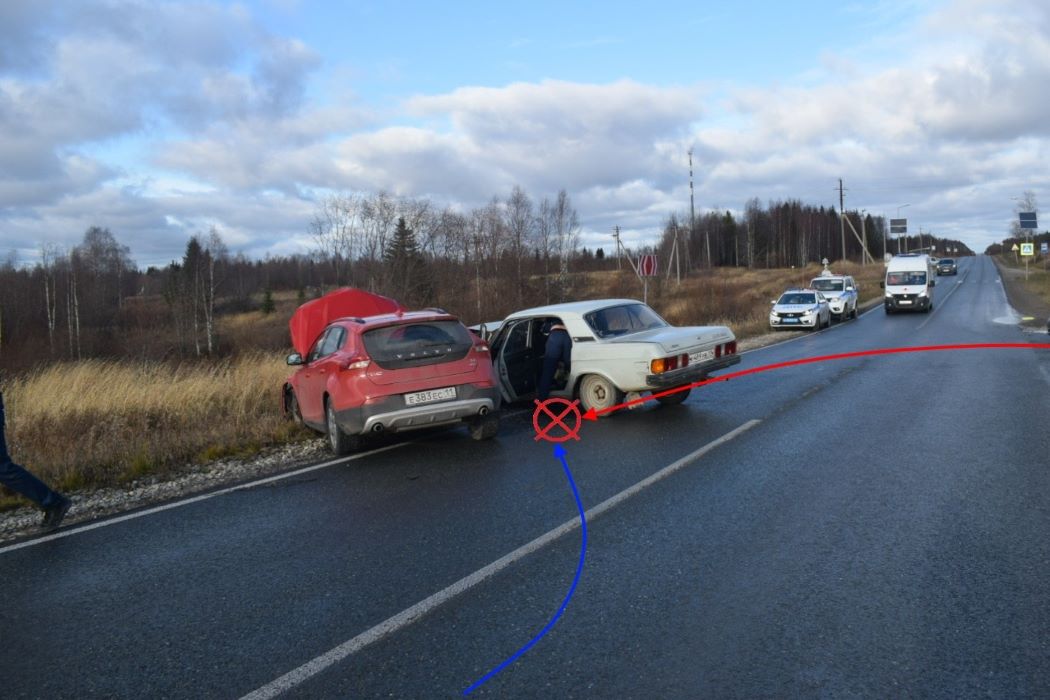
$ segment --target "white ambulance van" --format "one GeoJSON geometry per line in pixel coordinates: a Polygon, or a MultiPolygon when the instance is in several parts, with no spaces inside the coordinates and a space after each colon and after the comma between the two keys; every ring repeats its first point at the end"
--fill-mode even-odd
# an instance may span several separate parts
{"type": "Polygon", "coordinates": [[[885,279],[880,285],[884,290],[884,307],[887,315],[899,311],[916,311],[929,312],[934,307],[933,290],[935,283],[935,269],[930,257],[925,254],[908,253],[893,256],[887,265],[885,279]]]}

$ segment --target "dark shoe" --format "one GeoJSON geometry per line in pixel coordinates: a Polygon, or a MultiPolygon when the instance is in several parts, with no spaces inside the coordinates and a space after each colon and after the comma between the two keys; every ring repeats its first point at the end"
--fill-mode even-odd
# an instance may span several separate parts
{"type": "Polygon", "coordinates": [[[41,525],[42,529],[49,531],[58,528],[71,506],[71,499],[62,496],[60,501],[45,510],[45,514],[41,525]]]}

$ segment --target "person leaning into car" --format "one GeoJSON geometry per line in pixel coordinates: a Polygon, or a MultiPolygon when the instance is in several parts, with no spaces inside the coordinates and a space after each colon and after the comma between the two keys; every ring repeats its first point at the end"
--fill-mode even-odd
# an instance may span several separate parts
{"type": "Polygon", "coordinates": [[[545,345],[542,369],[538,385],[538,399],[543,401],[548,399],[550,390],[560,362],[563,366],[567,374],[570,370],[572,342],[567,330],[560,320],[555,320],[550,327],[550,332],[545,345]]]}
{"type": "Polygon", "coordinates": [[[52,489],[23,467],[13,462],[8,453],[5,434],[5,414],[2,391],[0,391],[0,483],[37,504],[45,512],[41,527],[48,530],[57,529],[70,507],[71,502],[68,498],[52,489]]]}

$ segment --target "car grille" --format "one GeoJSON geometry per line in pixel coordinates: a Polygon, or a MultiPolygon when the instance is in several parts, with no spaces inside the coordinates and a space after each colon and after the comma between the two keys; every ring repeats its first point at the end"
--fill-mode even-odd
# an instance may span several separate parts
{"type": "Polygon", "coordinates": [[[893,296],[899,301],[901,300],[914,301],[918,298],[918,294],[898,294],[893,296]]]}
{"type": "Polygon", "coordinates": [[[780,318],[801,318],[803,314],[800,312],[792,312],[788,313],[784,312],[781,312],[778,314],[780,318]]]}

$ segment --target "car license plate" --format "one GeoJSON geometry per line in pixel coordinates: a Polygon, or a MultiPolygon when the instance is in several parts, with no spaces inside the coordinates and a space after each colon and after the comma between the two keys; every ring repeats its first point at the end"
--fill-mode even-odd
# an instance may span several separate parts
{"type": "Polygon", "coordinates": [[[705,350],[695,353],[691,353],[689,357],[690,364],[693,364],[710,360],[714,358],[714,350],[705,350]]]}
{"type": "Polygon", "coordinates": [[[783,323],[797,323],[799,319],[795,318],[782,318],[781,321],[783,323]]]}
{"type": "Polygon", "coordinates": [[[898,303],[903,305],[910,304],[913,302],[910,300],[899,300],[899,302],[898,303]]]}
{"type": "Polygon", "coordinates": [[[410,406],[442,401],[456,398],[456,387],[448,387],[439,389],[410,393],[404,395],[406,405],[410,406]]]}

